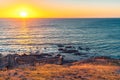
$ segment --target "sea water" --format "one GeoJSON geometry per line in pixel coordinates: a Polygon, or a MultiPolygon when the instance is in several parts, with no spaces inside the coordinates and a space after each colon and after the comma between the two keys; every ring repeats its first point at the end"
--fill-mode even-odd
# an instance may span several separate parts
{"type": "Polygon", "coordinates": [[[32,48],[33,51],[36,47],[42,50],[42,48],[48,48],[48,51],[53,52],[57,52],[57,44],[64,44],[75,45],[84,47],[88,47],[91,49],[91,53],[96,53],[100,55],[105,55],[109,56],[120,57],[120,19],[118,18],[101,18],[97,19],[93,18],[77,19],[68,19],[62,18],[64,19],[0,19],[0,53],[6,54],[15,52],[20,54],[20,52],[23,53],[29,52],[32,48]]]}

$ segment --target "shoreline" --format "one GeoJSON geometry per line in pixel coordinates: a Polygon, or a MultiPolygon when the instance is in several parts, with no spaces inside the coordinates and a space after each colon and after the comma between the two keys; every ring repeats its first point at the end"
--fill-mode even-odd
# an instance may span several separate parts
{"type": "Polygon", "coordinates": [[[97,80],[101,79],[100,80],[104,79],[105,80],[119,80],[120,78],[120,59],[117,59],[106,56],[102,56],[90,53],[80,52],[82,50],[87,50],[87,52],[89,52],[90,48],[86,47],[84,48],[79,46],[76,50],[75,46],[67,45],[68,46],[59,44],[58,47],[59,53],[51,53],[53,52],[47,53],[41,53],[38,49],[34,51],[29,52],[29,54],[25,53],[21,54],[22,55],[16,54],[9,54],[5,56],[2,56],[2,54],[0,54],[0,63],[3,63],[5,64],[2,65],[0,64],[0,80],[9,80],[7,79],[14,80],[93,80],[93,79],[97,80]],[[79,57],[77,60],[76,57],[79,57]],[[4,62],[8,62],[6,63],[4,62]]]}
{"type": "Polygon", "coordinates": [[[55,48],[59,51],[55,52],[50,52],[49,53],[49,49],[45,48],[47,47],[43,48],[44,51],[42,51],[42,54],[39,48],[37,47],[36,46],[36,50],[33,51],[30,47],[30,51],[29,53],[17,54],[14,52],[13,53],[15,54],[8,54],[5,56],[4,57],[1,53],[0,56],[0,62],[1,62],[0,66],[1,70],[3,68],[12,68],[16,67],[20,65],[30,65],[43,64],[41,63],[48,64],[60,64],[62,65],[71,63],[76,62],[83,61],[83,63],[87,61],[90,62],[90,61],[94,62],[95,59],[109,59],[108,62],[111,60],[120,60],[120,59],[109,57],[111,56],[102,56],[95,53],[90,53],[91,48],[87,47],[76,46],[74,45],[57,44],[57,48],[55,48]],[[48,52],[44,52],[47,51],[48,51],[48,52]]]}
{"type": "MultiPolygon", "coordinates": [[[[95,64],[93,63],[98,63],[102,64],[103,61],[103,64],[106,60],[106,63],[112,62],[113,63],[120,65],[120,59],[117,59],[106,56],[94,56],[89,58],[78,60],[74,60],[70,59],[72,60],[67,59],[69,60],[64,59],[65,56],[58,54],[54,56],[50,54],[38,54],[40,55],[36,54],[28,54],[30,55],[25,54],[21,55],[15,54],[9,54],[6,56],[0,57],[0,68],[1,70],[5,68],[9,69],[13,69],[22,65],[24,66],[25,65],[32,66],[39,65],[37,66],[41,65],[48,64],[65,65],[68,65],[76,63],[82,63],[80,64],[87,63],[91,63],[95,64]]],[[[2,56],[1,54],[0,56],[2,56]]]]}

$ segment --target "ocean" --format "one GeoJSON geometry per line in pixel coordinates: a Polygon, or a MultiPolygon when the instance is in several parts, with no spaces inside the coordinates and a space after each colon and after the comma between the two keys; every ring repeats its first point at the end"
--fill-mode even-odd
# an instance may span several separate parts
{"type": "Polygon", "coordinates": [[[92,50],[88,51],[91,53],[96,53],[100,55],[112,56],[113,57],[120,58],[120,19],[118,18],[84,18],[86,19],[78,18],[72,18],[67,19],[63,18],[59,19],[55,18],[57,19],[0,19],[0,53],[4,54],[15,53],[21,54],[22,53],[26,53],[30,51],[32,49],[33,51],[39,48],[41,51],[43,47],[44,48],[48,48],[46,52],[57,52],[57,45],[60,44],[66,45],[67,44],[71,45],[84,47],[88,47],[92,50]]]}

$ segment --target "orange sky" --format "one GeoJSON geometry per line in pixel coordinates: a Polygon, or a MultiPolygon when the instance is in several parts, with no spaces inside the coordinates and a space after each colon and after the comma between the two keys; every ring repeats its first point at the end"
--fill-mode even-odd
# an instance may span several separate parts
{"type": "Polygon", "coordinates": [[[101,17],[99,18],[106,17],[120,17],[120,0],[0,0],[0,18],[19,18],[21,17],[20,14],[23,10],[24,11],[28,13],[27,17],[30,18],[80,18],[101,17]]]}

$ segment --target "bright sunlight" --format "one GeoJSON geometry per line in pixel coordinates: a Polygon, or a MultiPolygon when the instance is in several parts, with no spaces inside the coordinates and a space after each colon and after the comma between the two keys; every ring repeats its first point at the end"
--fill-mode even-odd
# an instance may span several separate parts
{"type": "Polygon", "coordinates": [[[28,16],[28,12],[22,11],[21,13],[20,11],[20,16],[24,18],[28,16]]]}
{"type": "MultiPolygon", "coordinates": [[[[30,6],[25,6],[21,5],[23,6],[14,6],[8,9],[10,10],[4,14],[7,14],[9,17],[14,18],[39,18],[37,17],[41,16],[42,12],[35,8],[30,6]],[[9,14],[8,15],[8,13],[9,13],[9,14]]],[[[1,13],[0,12],[0,14],[1,14],[1,13]]]]}

